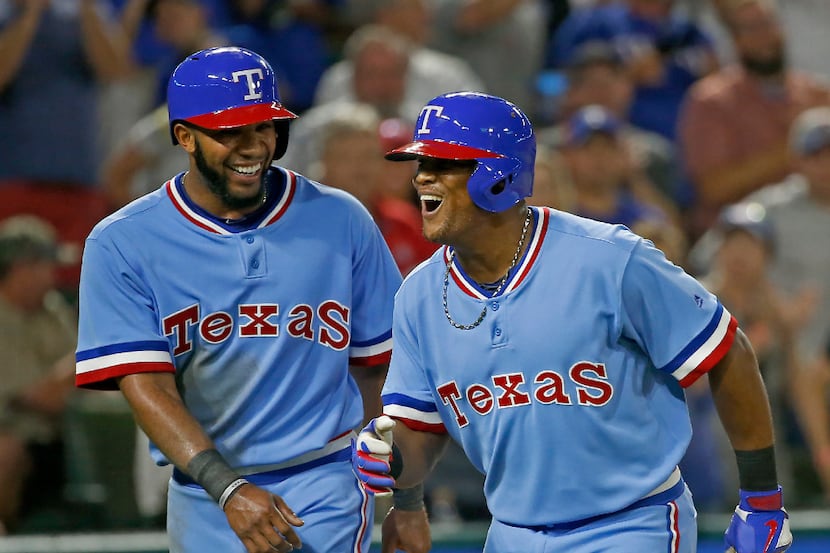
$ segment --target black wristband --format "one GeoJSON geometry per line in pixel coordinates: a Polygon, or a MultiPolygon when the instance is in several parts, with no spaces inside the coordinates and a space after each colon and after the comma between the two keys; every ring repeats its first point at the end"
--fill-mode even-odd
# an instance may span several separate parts
{"type": "Polygon", "coordinates": [[[187,473],[218,503],[224,504],[230,496],[224,497],[225,491],[239,480],[243,480],[228,464],[216,449],[207,449],[194,456],[187,465],[187,473]]]}
{"type": "Polygon", "coordinates": [[[402,472],[403,468],[403,462],[402,455],[397,445],[393,443],[392,446],[392,452],[390,462],[390,475],[393,479],[397,479],[402,472]]]}
{"type": "Polygon", "coordinates": [[[419,511],[425,508],[424,499],[424,488],[423,484],[419,484],[413,487],[404,489],[395,488],[393,491],[393,505],[395,509],[406,511],[419,511]]]}
{"type": "Polygon", "coordinates": [[[778,485],[774,446],[770,446],[762,449],[743,451],[736,450],[735,454],[739,476],[740,488],[747,491],[765,491],[777,489],[778,485]]]}

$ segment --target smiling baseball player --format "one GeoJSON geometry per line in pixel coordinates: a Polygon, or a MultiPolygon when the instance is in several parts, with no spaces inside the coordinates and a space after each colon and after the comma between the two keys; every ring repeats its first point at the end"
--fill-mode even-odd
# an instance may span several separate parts
{"type": "Polygon", "coordinates": [[[418,488],[450,439],[458,441],[475,467],[486,475],[484,492],[493,517],[485,547],[485,553],[696,552],[697,531],[694,504],[677,466],[689,442],[691,430],[683,389],[707,373],[720,416],[734,447],[741,479],[740,501],[725,539],[741,553],[784,551],[792,541],[776,475],[769,405],[751,345],[718,299],[646,241],[622,227],[604,224],[544,207],[529,208],[524,201],[532,192],[535,140],[530,121],[513,103],[479,93],[456,93],[436,97],[421,112],[412,142],[387,154],[390,160],[418,160],[414,185],[420,195],[425,236],[446,246],[408,275],[396,297],[393,331],[395,347],[383,392],[384,414],[361,431],[353,451],[353,463],[368,489],[381,493],[396,485],[394,507],[384,524],[383,551],[425,552],[429,545],[427,522],[418,488]],[[398,467],[393,474],[389,462],[393,434],[398,467]]]}
{"type": "Polygon", "coordinates": [[[366,418],[380,414],[380,390],[390,352],[392,300],[401,277],[382,237],[367,211],[352,197],[270,163],[284,154],[292,113],[281,106],[272,69],[261,56],[248,50],[229,47],[200,51],[184,59],[170,78],[168,97],[171,136],[190,156],[190,168],[101,222],[86,240],[80,291],[80,323],[76,381],[80,387],[121,389],[151,442],[156,462],[176,465],[169,487],[168,522],[172,552],[268,552],[289,550],[368,552],[373,506],[351,469],[349,439],[366,418]]]}

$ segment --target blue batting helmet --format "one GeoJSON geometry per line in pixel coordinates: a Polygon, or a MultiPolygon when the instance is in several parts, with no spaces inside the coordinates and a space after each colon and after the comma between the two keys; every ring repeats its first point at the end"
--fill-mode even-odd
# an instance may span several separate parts
{"type": "Polygon", "coordinates": [[[417,120],[413,141],[387,153],[386,158],[395,161],[409,160],[424,157],[458,160],[476,160],[477,164],[467,184],[469,194],[476,205],[490,212],[504,211],[532,194],[536,145],[535,137],[530,120],[516,105],[504,99],[478,92],[458,92],[437,96],[423,108],[417,120]]]}
{"type": "Polygon", "coordinates": [[[226,129],[271,120],[277,125],[278,138],[275,159],[279,159],[285,153],[288,137],[288,121],[298,117],[281,105],[273,69],[263,57],[252,51],[238,47],[216,47],[197,52],[189,56],[176,67],[168,81],[167,98],[170,129],[173,143],[177,143],[173,130],[174,123],[184,121],[205,129],[226,129]]]}

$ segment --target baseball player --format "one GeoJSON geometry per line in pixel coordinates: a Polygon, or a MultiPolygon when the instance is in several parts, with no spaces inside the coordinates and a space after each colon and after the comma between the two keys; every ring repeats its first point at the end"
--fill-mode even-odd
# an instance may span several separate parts
{"type": "Polygon", "coordinates": [[[368,551],[373,505],[351,468],[349,442],[354,430],[380,410],[380,390],[390,354],[392,299],[401,277],[383,239],[366,210],[352,197],[271,163],[283,155],[288,139],[288,122],[296,116],[281,105],[272,68],[260,55],[238,47],[207,49],[188,56],[170,76],[168,92],[171,137],[190,155],[189,169],[99,223],[87,239],[83,259],[76,383],[85,388],[121,389],[150,440],[155,461],[176,466],[169,485],[168,524],[171,552],[179,552],[368,551]]]}
{"type": "Polygon", "coordinates": [[[484,492],[493,517],[485,547],[487,553],[562,551],[585,553],[601,551],[696,552],[696,515],[691,496],[677,467],[692,434],[683,389],[707,373],[720,416],[735,449],[741,484],[739,505],[726,533],[726,543],[741,553],[787,550],[792,539],[774,464],[770,410],[752,348],[732,317],[716,298],[648,242],[625,229],[542,207],[528,207],[524,200],[532,192],[535,142],[530,120],[510,101],[478,93],[455,93],[436,97],[421,110],[412,142],[387,153],[389,160],[418,160],[414,185],[420,197],[425,236],[446,246],[408,275],[396,296],[393,329],[395,347],[382,395],[385,415],[365,426],[353,449],[353,462],[367,489],[383,493],[396,486],[394,506],[384,523],[383,551],[425,552],[429,542],[426,515],[418,488],[450,439],[456,440],[486,479],[484,492]],[[398,451],[391,455],[392,433],[398,451]]]}

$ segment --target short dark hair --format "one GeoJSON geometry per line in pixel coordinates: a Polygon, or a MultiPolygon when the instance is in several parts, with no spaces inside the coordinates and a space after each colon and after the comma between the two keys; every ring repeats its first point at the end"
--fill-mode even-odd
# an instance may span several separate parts
{"type": "Polygon", "coordinates": [[[55,231],[49,223],[38,217],[31,215],[15,215],[0,222],[0,278],[5,278],[14,264],[23,261],[58,260],[58,246],[55,231]]]}

